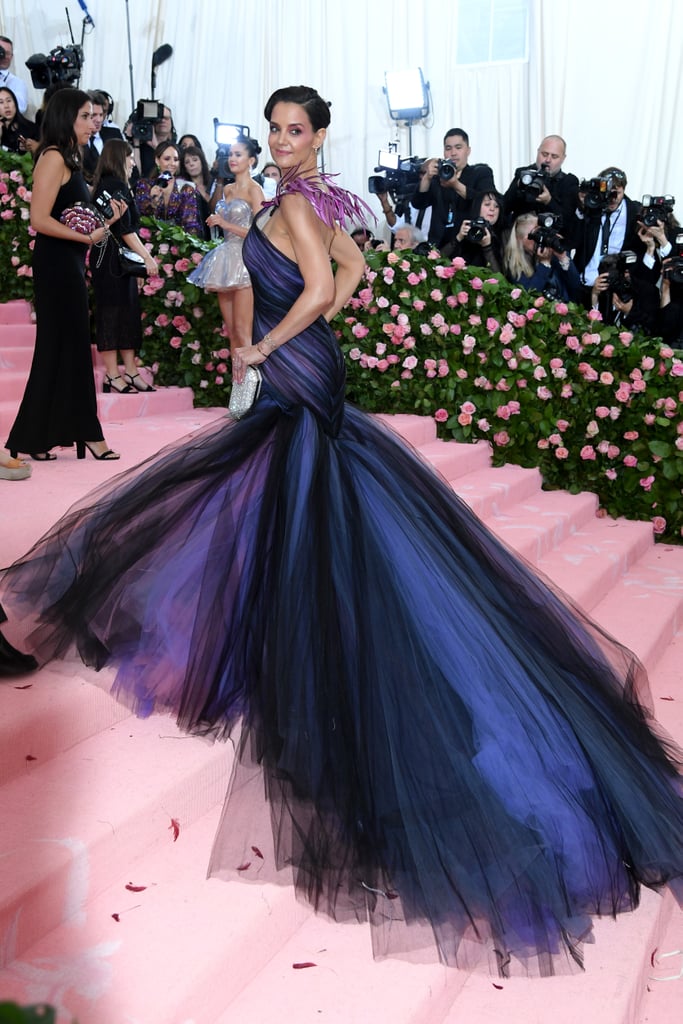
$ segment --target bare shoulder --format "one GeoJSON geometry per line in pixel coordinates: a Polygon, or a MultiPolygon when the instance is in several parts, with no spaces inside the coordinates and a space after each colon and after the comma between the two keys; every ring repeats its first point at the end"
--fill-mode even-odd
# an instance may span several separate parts
{"type": "Polygon", "coordinates": [[[34,180],[39,179],[60,179],[60,183],[63,184],[71,177],[71,171],[67,166],[63,157],[59,150],[55,148],[49,148],[42,152],[35,166],[33,174],[34,180]]]}

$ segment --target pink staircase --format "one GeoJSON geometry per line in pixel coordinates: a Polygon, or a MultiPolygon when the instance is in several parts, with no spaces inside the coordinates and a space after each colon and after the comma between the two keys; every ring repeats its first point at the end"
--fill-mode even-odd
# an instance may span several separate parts
{"type": "MultiPolygon", "coordinates": [[[[60,1007],[59,1024],[313,1024],[577,1024],[671,1024],[683,1018],[683,981],[658,980],[681,972],[683,956],[657,957],[683,948],[683,915],[672,899],[646,892],[636,913],[595,923],[596,943],[586,948],[586,972],[569,978],[506,981],[452,970],[438,964],[412,965],[395,959],[374,963],[366,928],[331,924],[295,901],[289,886],[258,885],[258,857],[245,873],[256,885],[205,879],[206,865],[231,766],[232,744],[213,745],[180,735],[169,718],[135,719],[108,696],[109,672],[97,674],[70,660],[0,686],[0,999],[52,1003],[60,1007]]],[[[654,544],[649,525],[597,517],[594,497],[542,491],[538,473],[512,466],[492,470],[487,446],[438,442],[432,420],[402,416],[383,418],[429,459],[491,528],[641,656],[651,674],[655,713],[665,729],[683,744],[683,549],[654,544]]],[[[122,453],[121,463],[76,462],[73,449],[60,451],[57,463],[35,464],[31,480],[0,484],[0,566],[19,556],[70,504],[96,485],[172,440],[226,414],[221,410],[193,410],[182,388],[172,393],[99,400],[108,441],[122,453]]],[[[4,431],[22,388],[15,381],[26,373],[31,335],[25,321],[0,329],[0,426],[4,431]]],[[[19,645],[22,638],[10,624],[6,634],[19,645]]]]}

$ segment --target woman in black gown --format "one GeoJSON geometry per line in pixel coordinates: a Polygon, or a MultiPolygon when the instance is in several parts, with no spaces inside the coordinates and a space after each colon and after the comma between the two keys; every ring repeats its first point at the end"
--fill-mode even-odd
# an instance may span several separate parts
{"type": "Polygon", "coordinates": [[[96,343],[104,363],[106,372],[103,391],[119,393],[150,392],[156,390],[139,375],[135,356],[142,346],[142,331],[141,312],[137,277],[121,274],[119,255],[119,242],[134,251],[143,259],[147,272],[151,275],[158,274],[157,262],[138,237],[139,217],[129,183],[134,164],[132,146],[124,139],[109,139],[103,146],[93,181],[93,199],[97,200],[105,194],[122,198],[127,204],[124,214],[114,226],[103,251],[97,251],[90,263],[95,302],[96,343]],[[120,352],[125,374],[119,374],[118,357],[120,352]]]}
{"type": "Polygon", "coordinates": [[[14,611],[40,615],[30,644],[41,659],[63,654],[74,642],[88,664],[117,666],[114,692],[142,714],[170,710],[187,731],[221,737],[242,722],[235,767],[210,866],[211,874],[244,878],[258,849],[258,880],[293,880],[301,896],[336,919],[370,920],[377,955],[427,949],[447,963],[466,967],[482,957],[504,976],[518,967],[546,975],[581,962],[581,942],[591,936],[590,914],[613,914],[636,907],[640,886],[671,886],[680,897],[683,872],[683,804],[676,752],[658,739],[640,699],[645,687],[637,660],[508,551],[439,477],[377,421],[344,403],[344,361],[329,322],[358,286],[363,258],[338,221],[359,219],[358,202],[318,172],[316,156],[330,119],[328,105],[310,88],[294,87],[276,92],[266,107],[272,155],[284,172],[277,196],[256,219],[244,243],[244,257],[254,284],[254,344],[236,351],[234,378],[256,363],[263,377],[259,398],[244,419],[220,422],[166,449],[101,489],[70,513],[5,575],[1,598],[14,611]]]}
{"type": "MultiPolygon", "coordinates": [[[[31,204],[31,225],[37,233],[32,262],[37,329],[33,362],[22,401],[6,445],[14,453],[28,453],[39,462],[55,460],[52,447],[76,445],[79,459],[88,451],[97,459],[119,459],[119,455],[108,448],[98,418],[91,352],[88,297],[85,275],[86,247],[103,243],[109,227],[99,226],[86,235],[59,221],[63,212],[78,203],[88,204],[91,196],[80,170],[80,147],[88,142],[93,108],[87,93],[69,88],[55,93],[48,103],[42,123],[42,138],[36,156],[31,204]]],[[[117,201],[109,224],[119,219],[126,205],[117,201]]]]}

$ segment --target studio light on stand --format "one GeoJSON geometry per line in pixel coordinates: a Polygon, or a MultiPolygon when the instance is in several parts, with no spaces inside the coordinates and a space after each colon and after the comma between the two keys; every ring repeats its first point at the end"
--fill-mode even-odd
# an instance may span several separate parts
{"type": "Polygon", "coordinates": [[[429,83],[425,81],[422,68],[400,71],[385,71],[385,83],[384,90],[387,100],[388,108],[391,119],[408,127],[409,133],[409,148],[412,153],[412,125],[425,119],[430,113],[430,98],[429,83]]]}

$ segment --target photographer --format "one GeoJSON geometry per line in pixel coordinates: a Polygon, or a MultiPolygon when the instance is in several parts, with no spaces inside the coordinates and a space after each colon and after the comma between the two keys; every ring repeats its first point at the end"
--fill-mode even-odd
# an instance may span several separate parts
{"type": "Polygon", "coordinates": [[[451,250],[447,255],[463,257],[469,266],[489,267],[496,272],[503,272],[502,197],[498,192],[491,191],[485,193],[475,206],[473,219],[462,222],[451,250]]]}
{"type": "Polygon", "coordinates": [[[147,178],[153,173],[156,161],[155,156],[156,149],[163,142],[176,143],[176,134],[172,117],[172,112],[168,106],[160,104],[162,115],[153,121],[149,137],[141,138],[136,136],[135,125],[139,118],[138,110],[134,111],[124,128],[124,135],[133,146],[137,173],[133,176],[147,178]]]}
{"type": "Polygon", "coordinates": [[[504,259],[506,276],[511,283],[519,284],[526,289],[539,291],[548,298],[566,301],[576,301],[580,288],[580,281],[578,273],[559,234],[552,229],[539,226],[539,217],[533,213],[526,213],[519,216],[515,222],[505,247],[504,259]]]}
{"type": "Polygon", "coordinates": [[[14,95],[19,113],[25,114],[28,107],[28,89],[26,84],[9,70],[13,59],[14,53],[12,40],[0,34],[0,86],[10,89],[14,95]]]}
{"type": "Polygon", "coordinates": [[[141,216],[150,216],[173,223],[183,228],[188,233],[203,237],[203,226],[200,222],[196,191],[193,185],[184,182],[180,184],[177,180],[180,164],[180,152],[174,142],[162,142],[155,149],[155,172],[152,177],[139,179],[135,187],[135,201],[141,216]]]}
{"type": "Polygon", "coordinates": [[[598,274],[598,268],[603,257],[626,250],[643,253],[643,245],[638,235],[640,211],[640,204],[630,199],[625,193],[627,181],[626,174],[618,167],[608,167],[603,170],[598,177],[581,183],[578,195],[579,203],[573,219],[573,226],[569,232],[575,247],[574,262],[581,276],[582,286],[581,301],[589,309],[592,303],[591,291],[598,274]]]}
{"type": "Polygon", "coordinates": [[[428,238],[429,242],[440,250],[449,244],[455,242],[459,228],[464,220],[472,216],[473,206],[479,202],[484,192],[494,190],[493,170],[486,164],[469,165],[468,161],[471,150],[467,133],[459,127],[448,131],[444,137],[444,159],[431,158],[424,162],[417,191],[411,196],[411,204],[417,211],[431,207],[431,219],[428,238]]]}
{"type": "Polygon", "coordinates": [[[663,261],[662,272],[660,306],[655,321],[655,327],[654,332],[656,336],[661,336],[665,343],[675,348],[683,348],[683,234],[680,240],[676,242],[673,255],[668,257],[663,261]]]}
{"type": "Polygon", "coordinates": [[[608,254],[601,260],[598,270],[598,274],[591,288],[591,307],[600,311],[604,323],[621,326],[633,330],[639,328],[647,333],[652,333],[656,321],[659,295],[655,283],[637,275],[636,268],[638,257],[634,252],[626,250],[616,254],[608,254]]]}
{"type": "Polygon", "coordinates": [[[517,168],[513,179],[505,194],[503,201],[505,225],[510,227],[520,214],[534,212],[540,213],[545,212],[553,213],[562,217],[562,222],[566,227],[572,224],[577,202],[578,180],[575,175],[563,171],[562,166],[566,157],[566,144],[563,138],[557,135],[549,135],[543,139],[538,148],[535,163],[527,167],[517,168]]]}

